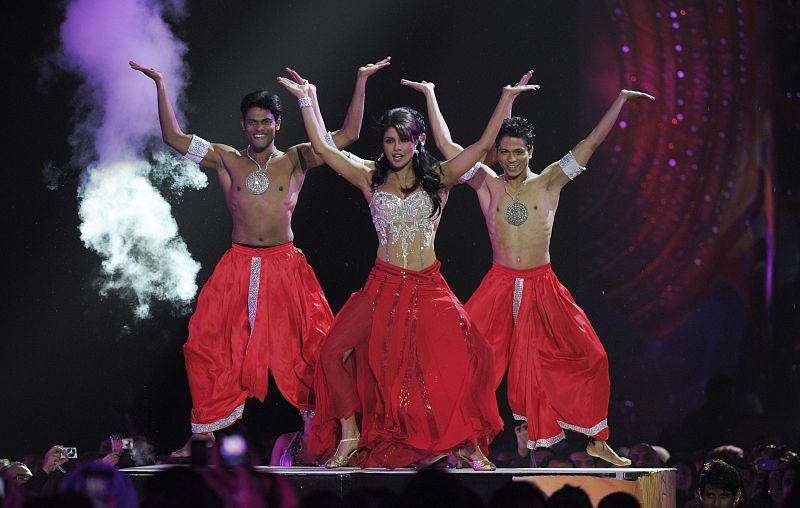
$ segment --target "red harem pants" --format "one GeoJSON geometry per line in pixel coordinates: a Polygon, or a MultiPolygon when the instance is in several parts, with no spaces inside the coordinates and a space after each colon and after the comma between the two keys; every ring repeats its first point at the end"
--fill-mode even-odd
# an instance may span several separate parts
{"type": "Polygon", "coordinates": [[[301,409],[313,409],[313,375],[321,344],[333,320],[333,316],[315,275],[301,251],[290,242],[276,247],[250,248],[235,244],[225,253],[200,293],[196,309],[189,323],[189,337],[183,349],[193,403],[191,416],[192,432],[207,432],[225,428],[241,418],[245,399],[251,396],[263,401],[267,393],[269,368],[281,393],[293,405],[301,409]]]}
{"type": "Polygon", "coordinates": [[[320,455],[330,454],[336,446],[335,420],[361,413],[361,452],[350,462],[365,467],[405,467],[427,456],[445,454],[462,444],[480,445],[485,451],[488,443],[502,427],[492,383],[492,362],[490,349],[439,272],[439,261],[421,271],[408,270],[377,260],[362,290],[354,293],[339,313],[323,345],[315,380],[317,409],[310,449],[320,455]],[[353,353],[343,362],[344,353],[352,349],[353,353]]]}
{"type": "Polygon", "coordinates": [[[584,312],[574,301],[569,292],[558,280],[549,264],[522,271],[494,264],[465,306],[467,311],[492,348],[494,355],[494,387],[498,386],[508,367],[508,401],[516,419],[527,420],[529,436],[528,448],[549,447],[564,438],[563,429],[573,430],[601,440],[608,439],[607,413],[610,394],[610,386],[607,354],[584,312]]]}

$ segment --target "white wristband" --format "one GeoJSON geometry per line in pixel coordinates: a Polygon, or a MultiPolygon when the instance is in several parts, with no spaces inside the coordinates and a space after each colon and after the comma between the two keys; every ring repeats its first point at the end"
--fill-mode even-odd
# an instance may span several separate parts
{"type": "Polygon", "coordinates": [[[475,165],[458,179],[459,183],[464,183],[468,181],[473,178],[476,173],[480,168],[481,164],[480,162],[476,162],[475,165]]]}
{"type": "Polygon", "coordinates": [[[570,180],[574,180],[581,173],[586,170],[586,167],[580,166],[575,159],[571,151],[569,151],[558,163],[564,173],[570,180]]]}
{"type": "Polygon", "coordinates": [[[197,164],[199,164],[208,152],[211,144],[206,140],[193,134],[188,151],[183,157],[197,164]]]}
{"type": "Polygon", "coordinates": [[[359,164],[364,164],[364,160],[358,156],[350,152],[343,152],[349,159],[359,164]]]}

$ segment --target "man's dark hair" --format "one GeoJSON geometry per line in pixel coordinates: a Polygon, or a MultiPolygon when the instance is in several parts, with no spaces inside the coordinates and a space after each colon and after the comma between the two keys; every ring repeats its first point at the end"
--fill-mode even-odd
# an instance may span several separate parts
{"type": "Polygon", "coordinates": [[[501,127],[495,142],[496,147],[499,146],[500,140],[504,137],[513,137],[523,139],[529,151],[533,151],[535,134],[533,125],[526,119],[521,117],[511,117],[504,120],[501,127]]]}
{"type": "Polygon", "coordinates": [[[700,474],[699,488],[702,495],[706,486],[731,492],[735,494],[741,490],[741,478],[737,470],[732,466],[721,460],[713,460],[703,465],[700,474]]]}
{"type": "Polygon", "coordinates": [[[247,111],[252,107],[256,107],[270,111],[277,121],[279,119],[282,111],[280,99],[277,95],[266,90],[259,90],[246,94],[243,98],[240,105],[240,109],[243,121],[245,119],[247,111]]]}

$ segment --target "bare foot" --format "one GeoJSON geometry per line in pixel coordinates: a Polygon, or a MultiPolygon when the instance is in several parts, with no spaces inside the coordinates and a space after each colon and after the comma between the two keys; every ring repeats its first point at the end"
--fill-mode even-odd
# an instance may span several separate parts
{"type": "Polygon", "coordinates": [[[590,438],[585,451],[591,456],[602,459],[616,466],[626,467],[631,465],[630,459],[621,457],[603,440],[598,440],[590,438]]]}
{"type": "Polygon", "coordinates": [[[171,453],[170,457],[178,458],[191,456],[191,447],[193,441],[205,441],[207,449],[211,447],[215,444],[215,438],[213,432],[209,432],[205,433],[200,433],[192,434],[183,447],[171,453]]]}

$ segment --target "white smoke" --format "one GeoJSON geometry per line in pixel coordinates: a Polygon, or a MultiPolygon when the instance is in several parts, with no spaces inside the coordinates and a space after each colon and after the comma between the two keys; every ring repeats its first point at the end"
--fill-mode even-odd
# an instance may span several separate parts
{"type": "Polygon", "coordinates": [[[162,152],[150,155],[148,148],[160,136],[154,84],[150,79],[129,68],[128,61],[133,60],[160,70],[167,79],[170,97],[180,98],[185,85],[186,70],[182,59],[187,47],[172,34],[163,14],[183,12],[183,3],[176,0],[161,3],[155,0],[69,0],[66,5],[65,20],[61,28],[60,65],[82,77],[83,83],[76,97],[76,129],[70,139],[73,150],[73,161],[83,168],[79,194],[80,233],[84,245],[102,258],[100,290],[104,296],[112,294],[131,300],[136,318],[148,318],[154,301],[167,302],[184,313],[198,290],[195,281],[200,266],[191,256],[181,238],[169,204],[155,186],[168,186],[178,197],[185,188],[199,189],[207,185],[207,177],[195,166],[162,152]]]}
{"type": "Polygon", "coordinates": [[[201,171],[198,166],[182,158],[179,158],[165,152],[159,152],[154,155],[154,163],[151,167],[150,178],[153,182],[162,187],[167,185],[174,195],[181,196],[185,188],[198,189],[204,188],[208,183],[207,175],[201,171]]]}
{"type": "Polygon", "coordinates": [[[108,295],[111,291],[135,301],[134,313],[139,318],[149,318],[151,301],[174,302],[182,311],[198,291],[195,279],[201,265],[192,259],[183,241],[178,235],[177,225],[171,214],[170,206],[148,180],[149,164],[139,161],[122,162],[89,168],[87,181],[79,190],[80,201],[79,210],[81,239],[87,247],[97,252],[102,258],[102,272],[105,277],[101,282],[101,294],[108,295]]]}

